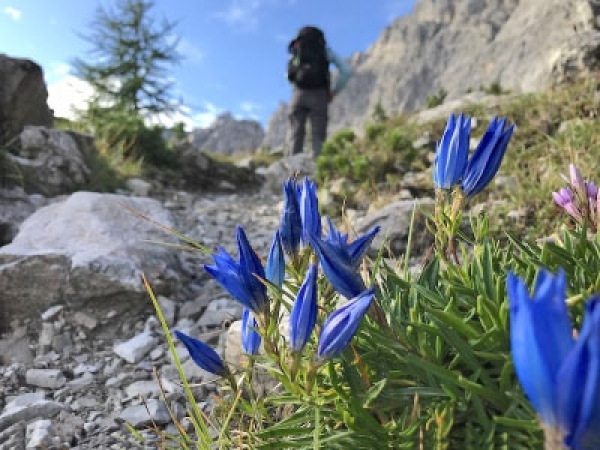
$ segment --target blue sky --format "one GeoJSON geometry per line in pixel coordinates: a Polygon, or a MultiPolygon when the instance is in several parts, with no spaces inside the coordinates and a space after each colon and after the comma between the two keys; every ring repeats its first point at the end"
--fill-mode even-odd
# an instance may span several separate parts
{"type": "MultiPolygon", "coordinates": [[[[287,101],[291,90],[284,75],[287,58],[286,45],[302,25],[311,24],[321,27],[334,50],[345,58],[357,51],[363,51],[373,44],[384,28],[395,18],[411,11],[416,0],[257,0],[155,0],[154,15],[179,22],[175,31],[180,39],[180,51],[187,58],[172,70],[178,93],[188,107],[186,122],[191,126],[207,126],[220,112],[229,111],[239,118],[255,118],[265,125],[280,101],[287,101]]],[[[89,93],[89,88],[71,75],[69,65],[74,57],[85,57],[90,46],[78,36],[84,34],[98,5],[113,5],[115,0],[0,0],[0,52],[11,56],[31,58],[43,67],[50,94],[49,102],[59,115],[65,115],[71,103],[77,103],[89,93]]]]}

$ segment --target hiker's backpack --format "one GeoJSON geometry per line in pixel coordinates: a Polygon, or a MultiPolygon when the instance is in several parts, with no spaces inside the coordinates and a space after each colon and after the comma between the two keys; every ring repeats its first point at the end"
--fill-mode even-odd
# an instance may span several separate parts
{"type": "Polygon", "coordinates": [[[306,89],[330,88],[329,62],[326,55],[326,44],[324,34],[321,30],[315,27],[307,26],[300,30],[297,37],[289,43],[288,49],[290,56],[288,63],[288,80],[293,83],[299,88],[306,89]]]}

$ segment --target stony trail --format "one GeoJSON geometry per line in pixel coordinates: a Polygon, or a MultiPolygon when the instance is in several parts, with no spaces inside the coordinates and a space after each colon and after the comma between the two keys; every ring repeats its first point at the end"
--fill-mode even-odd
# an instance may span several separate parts
{"type": "MultiPolygon", "coordinates": [[[[74,298],[52,301],[27,319],[13,320],[8,333],[0,337],[0,450],[27,449],[104,449],[157,448],[155,435],[146,429],[152,421],[171,434],[178,434],[168,413],[169,408],[187,428],[192,425],[184,419],[187,404],[161,328],[147,293],[131,291],[99,301],[92,298],[85,302],[76,297],[87,293],[85,284],[74,298]],[[139,447],[124,422],[132,424],[146,438],[145,447],[139,447]],[[154,371],[161,377],[165,393],[161,395],[154,371]]],[[[169,220],[170,226],[213,251],[220,245],[237,258],[235,226],[243,226],[251,243],[259,255],[265,258],[278,225],[282,198],[263,186],[260,192],[199,193],[167,188],[153,192],[152,199],[139,197],[138,204],[152,204],[152,210],[169,220]]],[[[169,269],[177,283],[168,296],[157,296],[169,326],[204,340],[223,354],[226,361],[236,364],[241,358],[239,323],[241,308],[201,267],[212,262],[210,255],[201,252],[169,249],[169,269]]],[[[84,225],[83,241],[77,249],[87,251],[88,239],[96,247],[121,239],[128,251],[120,250],[118,262],[133,255],[129,249],[152,259],[154,271],[148,280],[155,288],[161,275],[161,253],[151,253],[159,244],[152,244],[149,248],[136,246],[140,218],[114,210],[115,199],[122,204],[137,197],[76,193],[56,200],[56,207],[35,211],[45,220],[35,219],[43,224],[48,215],[61,211],[69,217],[97,223],[84,225]],[[90,211],[81,217],[81,207],[89,207],[90,211]],[[89,198],[97,203],[94,207],[85,203],[89,198]],[[71,210],[64,209],[69,202],[76,204],[71,210]]],[[[372,249],[376,254],[386,237],[386,247],[399,256],[405,251],[411,216],[415,203],[424,208],[433,205],[430,198],[395,200],[370,215],[354,212],[353,224],[360,235],[378,224],[384,231],[375,238],[372,249]]],[[[210,409],[215,401],[216,384],[213,376],[198,368],[179,344],[177,350],[189,380],[200,385],[194,393],[203,408],[210,409]]],[[[114,253],[99,253],[98,265],[86,266],[87,275],[78,279],[82,283],[111,271],[110,264],[102,266],[104,260],[113,261],[114,253]]],[[[413,255],[421,255],[432,240],[421,222],[415,224],[413,255]]],[[[25,222],[20,230],[29,229],[31,237],[27,240],[17,237],[14,241],[38,242],[40,232],[25,222]]],[[[145,221],[152,234],[152,240],[168,241],[169,235],[145,221]]],[[[135,263],[123,285],[127,287],[139,280],[135,263]]],[[[68,265],[54,273],[64,276],[65,271],[72,281],[75,273],[68,265]]],[[[62,230],[47,242],[52,244],[70,230],[62,230]]],[[[70,227],[69,220],[59,215],[61,226],[70,227]]],[[[56,251],[71,251],[71,239],[66,239],[66,247],[56,251]]],[[[24,292],[39,292],[28,288],[27,283],[20,282],[24,292]]],[[[119,286],[119,280],[112,279],[111,287],[119,286]]],[[[0,267],[12,271],[10,262],[0,267]]],[[[47,270],[46,263],[42,263],[39,269],[47,270]]]]}
{"type": "MultiPolygon", "coordinates": [[[[182,420],[186,403],[159,324],[151,310],[144,316],[122,316],[110,311],[103,317],[63,305],[48,308],[39,320],[30,319],[13,325],[11,333],[0,341],[3,359],[11,356],[20,363],[0,363],[0,450],[41,449],[111,449],[154,448],[152,433],[143,431],[149,423],[148,409],[155,423],[160,424],[169,432],[176,433],[165,404],[182,420]],[[135,440],[121,423],[130,422],[148,438],[144,447],[138,447],[135,440]],[[161,375],[167,397],[161,397],[153,370],[161,375]]],[[[280,197],[264,193],[242,194],[208,194],[196,195],[185,192],[172,192],[163,196],[161,203],[174,214],[177,229],[210,248],[221,246],[236,255],[235,226],[244,226],[252,244],[260,255],[266,255],[279,219],[280,197]]],[[[226,327],[241,315],[240,307],[203,271],[202,264],[210,261],[210,257],[182,251],[180,255],[183,269],[189,273],[188,282],[171,298],[159,298],[170,326],[203,338],[222,352],[224,346],[226,327]]],[[[203,406],[209,408],[213,400],[210,394],[216,389],[211,376],[194,365],[182,348],[178,348],[188,376],[192,381],[204,383],[195,393],[203,406]]]]}

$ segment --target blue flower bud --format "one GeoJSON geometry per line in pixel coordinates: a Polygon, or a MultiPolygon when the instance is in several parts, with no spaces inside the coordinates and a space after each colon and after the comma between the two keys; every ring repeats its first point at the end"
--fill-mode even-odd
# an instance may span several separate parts
{"type": "Polygon", "coordinates": [[[302,222],[298,198],[298,190],[296,184],[293,179],[289,179],[283,184],[284,194],[284,201],[280,223],[280,231],[282,244],[285,251],[288,255],[293,256],[298,253],[302,231],[302,222]]]}
{"type": "Polygon", "coordinates": [[[305,176],[302,186],[300,198],[299,202],[302,227],[301,242],[304,247],[310,245],[310,235],[314,235],[320,237],[322,232],[321,219],[319,211],[317,192],[317,187],[315,182],[310,182],[305,176]]]}
{"type": "Polygon", "coordinates": [[[285,276],[285,263],[283,249],[281,243],[280,234],[277,230],[273,239],[268,256],[265,270],[266,278],[269,281],[280,288],[282,287],[285,276]]]}
{"type": "Polygon", "coordinates": [[[508,119],[499,120],[494,117],[468,163],[462,181],[461,186],[463,191],[467,197],[471,197],[482,191],[486,187],[496,174],[499,168],[514,129],[514,123],[505,130],[504,129],[508,119]]]}
{"type": "Polygon", "coordinates": [[[433,170],[433,182],[436,188],[449,189],[459,182],[463,175],[467,162],[469,150],[470,136],[471,118],[460,114],[457,119],[452,113],[449,117],[442,139],[437,143],[436,154],[433,170]]]}
{"type": "Polygon", "coordinates": [[[248,308],[244,308],[242,318],[242,324],[241,335],[242,345],[245,352],[250,355],[255,355],[258,353],[261,343],[261,335],[255,330],[259,328],[256,320],[248,308]]]}
{"type": "Polygon", "coordinates": [[[187,335],[177,330],[173,331],[177,337],[186,347],[193,361],[201,368],[206,371],[214,374],[218,376],[222,376],[226,374],[227,370],[220,356],[209,346],[203,342],[187,335]]]}
{"type": "Polygon", "coordinates": [[[311,264],[308,270],[303,283],[298,293],[290,313],[290,347],[293,352],[301,352],[308,341],[316,323],[317,313],[317,268],[315,264],[311,264]]]}
{"type": "Polygon", "coordinates": [[[318,343],[317,356],[319,360],[331,359],[339,356],[348,345],[356,333],[364,316],[368,310],[374,298],[374,288],[369,288],[332,313],[326,320],[322,327],[318,343]]]}

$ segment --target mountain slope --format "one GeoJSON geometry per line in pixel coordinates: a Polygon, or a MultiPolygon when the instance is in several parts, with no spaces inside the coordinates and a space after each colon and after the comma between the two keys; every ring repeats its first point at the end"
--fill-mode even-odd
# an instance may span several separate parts
{"type": "MultiPolygon", "coordinates": [[[[443,89],[447,91],[449,99],[461,97],[467,92],[499,83],[503,88],[518,92],[531,92],[587,71],[595,70],[600,59],[600,33],[597,20],[600,8],[594,0],[419,0],[412,14],[398,19],[385,29],[373,46],[363,53],[357,53],[349,59],[354,73],[346,88],[332,104],[330,110],[330,133],[347,126],[359,128],[371,115],[378,101],[389,115],[417,109],[423,106],[427,97],[443,89]]],[[[280,107],[270,122],[265,141],[271,147],[283,146],[287,123],[281,115],[286,108],[280,107]]]]}

